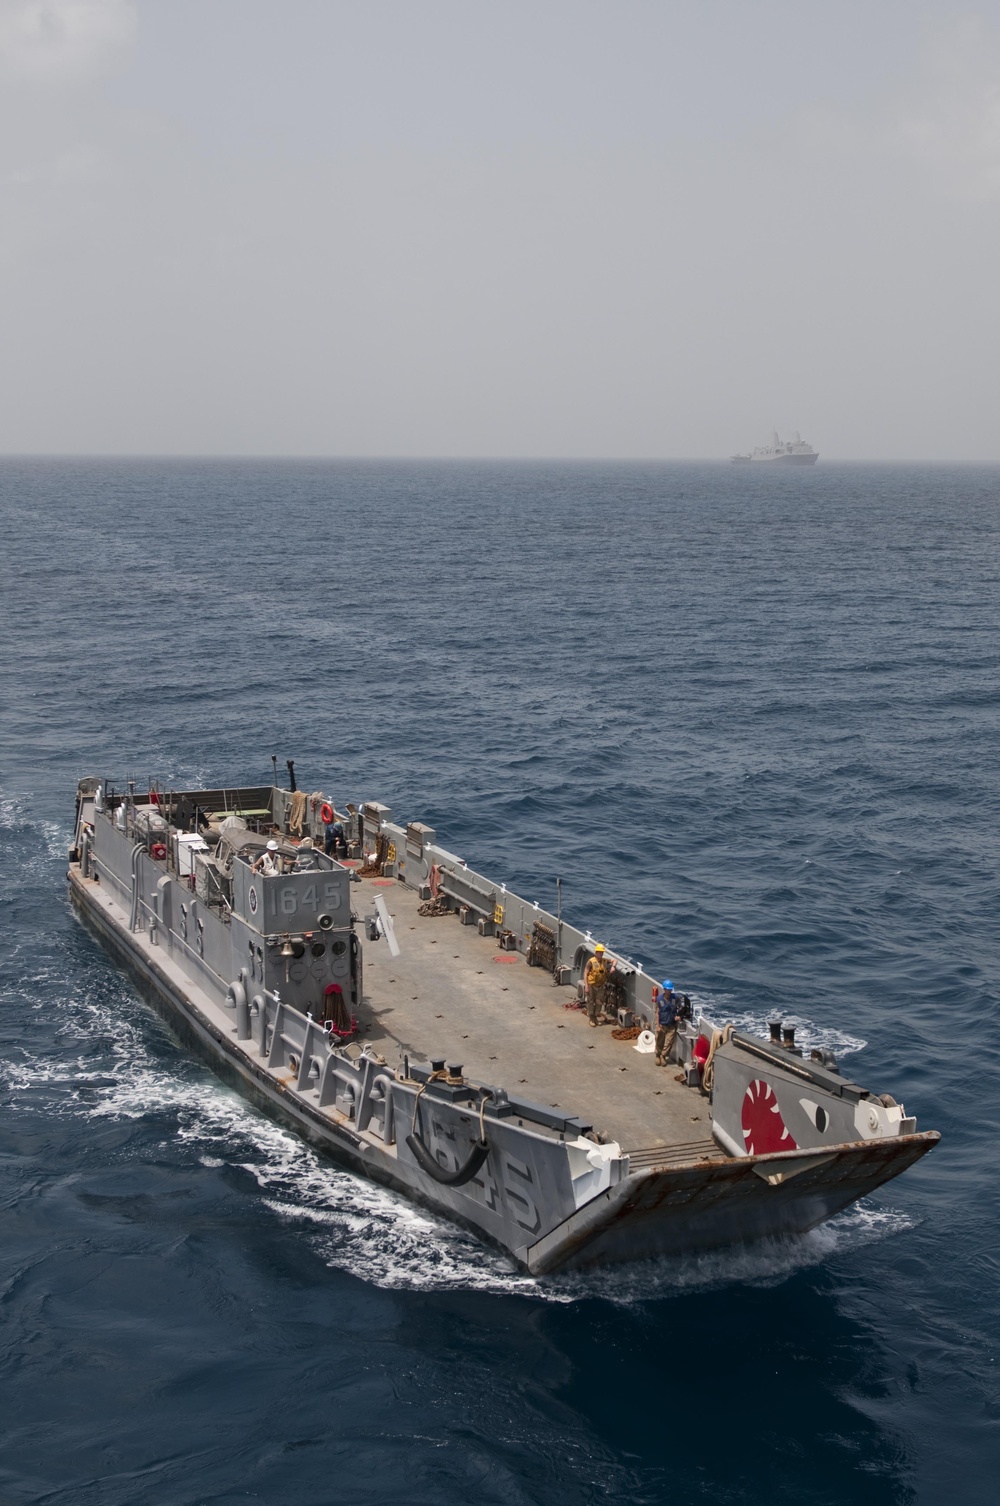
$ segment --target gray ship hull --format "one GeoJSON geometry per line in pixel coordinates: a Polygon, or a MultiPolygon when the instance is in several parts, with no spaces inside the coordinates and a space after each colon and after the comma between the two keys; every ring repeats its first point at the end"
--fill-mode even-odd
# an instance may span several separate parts
{"type": "MultiPolygon", "coordinates": [[[[388,1046],[421,1032],[456,1008],[470,1056],[494,1043],[497,1077],[504,1070],[503,1043],[487,1033],[480,1048],[471,1016],[473,1009],[489,1010],[482,970],[465,965],[485,959],[482,931],[456,926],[455,918],[430,922],[423,946],[429,957],[446,935],[463,972],[451,997],[417,952],[409,967],[432,986],[427,1015],[416,998],[401,1007],[389,985],[417,986],[399,961],[382,964],[373,945],[364,987],[357,962],[358,1010],[370,1014],[371,1041],[343,1049],[331,1045],[308,1011],[280,1001],[267,979],[228,963],[224,948],[257,933],[238,928],[239,888],[230,915],[217,914],[195,894],[193,874],[186,878],[98,814],[70,864],[71,900],[89,929],[127,970],[182,1043],[255,1104],[335,1161],[460,1224],[536,1273],[702,1250],[738,1242],[806,1232],[912,1164],[939,1138],[904,1120],[874,1139],[837,1139],[838,1127],[854,1123],[830,1093],[832,1143],[809,1147],[798,1124],[793,1150],[731,1155],[721,1106],[727,1093],[738,1106],[746,1094],[746,1074],[768,1072],[777,1089],[802,1066],[780,1059],[772,1071],[753,1043],[734,1038],[719,1044],[711,1136],[677,1128],[700,1118],[703,1096],[671,1082],[674,1104],[655,1104],[656,1120],[643,1121],[642,1077],[638,1075],[615,1121],[616,1100],[601,1097],[597,1075],[588,1094],[621,1137],[648,1141],[632,1149],[591,1131],[586,1118],[469,1080],[459,1067],[436,1077],[401,1052],[405,1067],[387,1067],[388,1046]],[[488,1148],[476,1174],[462,1177],[480,1143],[488,1148]]],[[[584,1066],[599,1075],[600,1056],[580,1052],[616,1051],[605,1032],[599,1044],[576,1028],[587,1023],[578,1015],[559,1017],[561,991],[514,952],[509,959],[523,995],[527,1030],[546,1031],[579,1066],[560,1078],[555,1057],[549,1063],[562,1102],[570,1084],[586,1085],[584,1066]]],[[[458,864],[451,878],[454,889],[473,893],[477,877],[458,864]]],[[[281,966],[277,938],[270,938],[270,958],[250,967],[281,966]]],[[[284,978],[293,993],[292,948],[286,947],[284,978]]],[[[635,1073],[656,1073],[648,1058],[626,1064],[635,1073]]],[[[286,880],[277,891],[290,906],[296,885],[286,880]]],[[[632,974],[634,1002],[641,1003],[641,975],[632,974]]],[[[396,902],[408,920],[402,886],[396,902]]],[[[496,982],[498,999],[513,990],[496,982]]]]}
{"type": "Polygon", "coordinates": [[[751,457],[751,464],[770,464],[784,467],[795,466],[807,466],[814,465],[819,457],[817,452],[810,453],[788,453],[771,456],[763,455],[755,455],[751,457]]]}
{"type": "Polygon", "coordinates": [[[817,452],[810,453],[796,453],[737,455],[731,456],[731,463],[738,465],[764,464],[771,465],[777,465],[783,468],[815,465],[819,457],[817,452]]]}

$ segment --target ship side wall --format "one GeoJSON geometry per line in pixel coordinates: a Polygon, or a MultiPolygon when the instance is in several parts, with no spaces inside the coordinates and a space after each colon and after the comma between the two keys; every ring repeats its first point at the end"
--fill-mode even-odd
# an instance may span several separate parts
{"type": "MultiPolygon", "coordinates": [[[[170,905],[162,897],[171,891],[178,906],[192,898],[186,888],[161,877],[150,911],[159,915],[151,937],[148,926],[130,933],[125,919],[132,895],[120,872],[132,863],[132,844],[101,820],[105,832],[95,848],[102,880],[87,885],[71,870],[71,891],[75,904],[107,949],[128,969],[180,1039],[255,1104],[336,1159],[454,1219],[511,1253],[562,1223],[591,1192],[596,1173],[588,1166],[572,1166],[571,1152],[560,1139],[518,1124],[511,1109],[489,1105],[485,1121],[491,1152],[480,1174],[460,1187],[444,1187],[423,1171],[405,1139],[413,1131],[418,1082],[400,1082],[365,1056],[354,1062],[332,1049],[324,1031],[289,1004],[280,1004],[268,990],[258,991],[250,1041],[235,1042],[234,1010],[226,1010],[226,1025],[213,1024],[191,1000],[196,991],[225,1009],[225,941],[211,927],[225,929],[210,912],[205,914],[205,957],[169,928],[170,905]],[[389,1138],[381,1145],[355,1127],[371,1128],[372,1095],[378,1077],[392,1107],[380,1120],[389,1138]],[[315,1091],[307,1074],[312,1062],[318,1067],[315,1091]],[[112,892],[97,901],[102,887],[112,892]]],[[[447,1173],[465,1163],[479,1135],[478,1111],[467,1102],[444,1102],[425,1090],[417,1111],[417,1130],[432,1156],[447,1173]]],[[[627,1175],[627,1160],[604,1174],[627,1175]]],[[[188,911],[190,929],[198,908],[188,911]]]]}

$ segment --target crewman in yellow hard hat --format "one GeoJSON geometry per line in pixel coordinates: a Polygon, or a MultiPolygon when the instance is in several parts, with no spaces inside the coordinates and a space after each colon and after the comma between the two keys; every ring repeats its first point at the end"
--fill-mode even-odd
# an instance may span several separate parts
{"type": "Polygon", "coordinates": [[[610,975],[604,946],[601,942],[595,946],[594,953],[588,960],[583,975],[589,1024],[596,1028],[603,1010],[606,986],[610,975]]]}

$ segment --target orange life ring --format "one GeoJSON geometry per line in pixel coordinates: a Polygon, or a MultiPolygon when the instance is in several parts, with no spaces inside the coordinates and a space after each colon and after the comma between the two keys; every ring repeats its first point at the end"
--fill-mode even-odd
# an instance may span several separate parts
{"type": "Polygon", "coordinates": [[[329,825],[333,823],[335,818],[335,813],[333,808],[328,802],[324,802],[320,811],[321,820],[325,825],[329,825]]]}
{"type": "Polygon", "coordinates": [[[439,895],[441,876],[441,872],[438,864],[432,864],[429,875],[429,883],[432,899],[436,900],[439,895]]]}
{"type": "Polygon", "coordinates": [[[166,858],[167,854],[167,848],[164,843],[158,842],[152,844],[149,850],[150,857],[155,860],[162,860],[166,858]]]}

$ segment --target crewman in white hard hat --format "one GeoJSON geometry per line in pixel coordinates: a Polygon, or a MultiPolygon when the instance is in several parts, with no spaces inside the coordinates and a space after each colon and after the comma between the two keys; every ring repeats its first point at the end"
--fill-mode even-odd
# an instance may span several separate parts
{"type": "Polygon", "coordinates": [[[283,871],[283,866],[278,843],[272,838],[267,843],[265,848],[253,865],[253,872],[262,874],[264,876],[274,876],[281,875],[283,871]]]}

